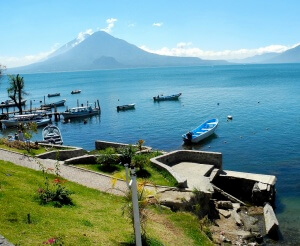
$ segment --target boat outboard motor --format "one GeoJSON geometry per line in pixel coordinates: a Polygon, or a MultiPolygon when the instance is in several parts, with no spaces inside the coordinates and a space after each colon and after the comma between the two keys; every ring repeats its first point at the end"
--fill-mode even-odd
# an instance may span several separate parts
{"type": "Polygon", "coordinates": [[[188,140],[192,140],[192,132],[188,132],[187,134],[186,132],[186,136],[188,140]]]}

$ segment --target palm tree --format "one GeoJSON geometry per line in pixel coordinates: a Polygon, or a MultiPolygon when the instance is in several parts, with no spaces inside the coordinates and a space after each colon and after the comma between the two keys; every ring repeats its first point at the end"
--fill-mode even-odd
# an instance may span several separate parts
{"type": "Polygon", "coordinates": [[[9,81],[10,87],[7,89],[8,95],[15,103],[16,105],[19,110],[19,114],[22,114],[22,96],[27,94],[24,90],[24,86],[25,86],[24,82],[24,78],[22,77],[18,74],[17,76],[13,75],[9,75],[9,81]]]}

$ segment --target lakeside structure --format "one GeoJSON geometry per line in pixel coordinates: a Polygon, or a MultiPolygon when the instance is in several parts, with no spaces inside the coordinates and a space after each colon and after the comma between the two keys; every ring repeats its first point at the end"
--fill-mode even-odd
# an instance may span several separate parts
{"type": "MultiPolygon", "coordinates": [[[[218,224],[218,229],[212,228],[215,240],[223,242],[237,242],[240,240],[249,242],[254,241],[260,242],[265,235],[276,238],[279,224],[272,208],[269,204],[274,202],[276,177],[271,175],[266,175],[237,172],[223,170],[222,159],[222,154],[217,152],[191,151],[180,150],[167,153],[151,159],[151,163],[161,169],[168,171],[178,181],[178,187],[159,187],[147,186],[147,189],[157,190],[160,204],[169,207],[173,210],[186,210],[194,212],[201,218],[207,215],[218,224]],[[249,204],[260,205],[267,202],[265,206],[259,212],[263,218],[264,227],[260,229],[257,225],[257,219],[251,216],[249,204]],[[197,204],[201,209],[197,212],[193,209],[197,204]],[[222,237],[218,238],[220,231],[222,229],[222,237]],[[234,182],[234,186],[230,185],[230,182],[234,182]]],[[[81,184],[108,192],[111,180],[110,176],[101,174],[81,168],[76,167],[76,163],[96,163],[96,156],[88,155],[83,149],[67,146],[56,146],[59,148],[61,164],[62,177],[81,184]]],[[[31,161],[27,166],[26,161],[20,161],[19,157],[12,157],[17,153],[10,153],[5,149],[6,154],[1,155],[1,159],[6,160],[5,156],[12,156],[7,158],[19,165],[25,166],[38,170],[39,166],[31,161]]],[[[95,141],[95,147],[97,150],[112,147],[116,148],[129,146],[128,144],[100,141],[95,141]]],[[[38,155],[37,158],[44,159],[45,162],[53,165],[58,151],[53,151],[45,154],[38,155]]],[[[118,179],[117,187],[120,191],[126,189],[126,181],[118,179]]],[[[141,153],[152,151],[152,148],[143,146],[141,153]]],[[[123,195],[120,192],[116,195],[123,195]]]]}

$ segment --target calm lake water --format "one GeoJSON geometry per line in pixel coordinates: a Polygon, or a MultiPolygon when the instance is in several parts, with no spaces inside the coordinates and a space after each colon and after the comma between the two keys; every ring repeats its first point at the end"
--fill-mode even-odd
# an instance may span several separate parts
{"type": "MultiPolygon", "coordinates": [[[[93,102],[99,98],[102,112],[100,116],[89,118],[85,125],[82,119],[64,124],[60,122],[55,123],[61,128],[65,145],[79,146],[89,150],[94,149],[94,140],[102,140],[129,143],[135,143],[140,139],[145,139],[145,144],[154,148],[167,151],[192,148],[183,145],[181,135],[201,124],[205,120],[212,118],[219,118],[219,125],[216,134],[206,141],[198,145],[194,145],[192,149],[223,152],[223,169],[277,175],[277,206],[276,210],[284,240],[280,244],[296,244],[300,242],[300,116],[300,64],[290,64],[286,65],[256,65],[201,67],[163,68],[77,72],[70,73],[28,74],[24,75],[26,90],[29,94],[27,98],[32,100],[37,107],[47,94],[60,92],[62,97],[46,98],[46,102],[53,102],[63,99],[67,99],[66,105],[70,108],[77,106],[77,100],[81,103],[93,102]],[[183,96],[177,101],[153,102],[152,96],[174,94],[180,92],[183,96]],[[116,105],[136,103],[136,109],[123,112],[116,112],[116,105]],[[73,95],[69,92],[75,89],[80,89],[83,93],[73,95]],[[233,121],[227,121],[227,115],[233,115],[233,121]]],[[[6,100],[7,81],[3,80],[0,85],[0,101],[6,100]]],[[[41,140],[41,128],[34,139],[41,140]]],[[[12,133],[9,129],[2,132],[4,136],[12,133]]],[[[64,106],[58,110],[64,111],[64,106]]]]}

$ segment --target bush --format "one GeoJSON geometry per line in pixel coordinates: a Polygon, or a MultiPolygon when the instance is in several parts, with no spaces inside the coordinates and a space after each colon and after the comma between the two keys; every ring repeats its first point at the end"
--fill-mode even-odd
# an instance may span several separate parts
{"type": "Polygon", "coordinates": [[[144,155],[140,154],[141,155],[137,155],[133,156],[131,163],[132,165],[133,166],[140,169],[141,170],[145,169],[146,166],[149,165],[150,161],[148,157],[144,155]]]}
{"type": "Polygon", "coordinates": [[[119,156],[116,153],[115,149],[113,148],[107,148],[101,155],[97,157],[97,163],[102,165],[109,166],[112,164],[116,164],[119,160],[119,156]]]}
{"type": "Polygon", "coordinates": [[[131,160],[135,153],[136,153],[137,149],[132,146],[133,145],[128,145],[127,147],[119,148],[118,151],[121,155],[120,160],[123,165],[126,164],[131,164],[131,160]]]}

